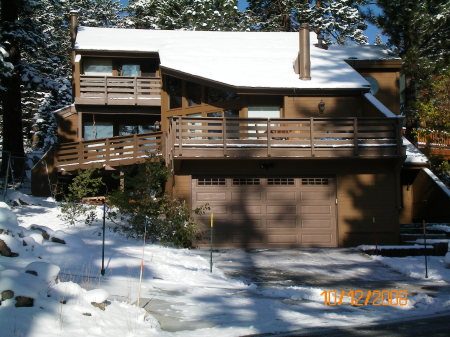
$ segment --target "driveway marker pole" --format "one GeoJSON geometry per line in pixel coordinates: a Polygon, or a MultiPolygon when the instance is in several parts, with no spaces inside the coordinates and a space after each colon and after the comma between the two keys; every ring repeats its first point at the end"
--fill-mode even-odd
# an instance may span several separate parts
{"type": "Polygon", "coordinates": [[[104,262],[105,250],[105,226],[106,208],[106,203],[104,199],[103,202],[103,228],[102,247],[102,262],[101,275],[104,276],[105,274],[104,262]]]}
{"type": "Polygon", "coordinates": [[[138,292],[137,305],[139,308],[140,304],[140,297],[142,280],[143,274],[144,260],[144,256],[146,241],[147,223],[147,219],[145,216],[144,223],[144,238],[142,252],[142,256],[141,260],[140,269],[139,283],[138,292]]]}
{"type": "Polygon", "coordinates": [[[212,254],[213,254],[212,250],[213,242],[213,213],[211,213],[210,222],[210,256],[210,273],[212,273],[213,259],[212,254]]]}
{"type": "Polygon", "coordinates": [[[424,250],[425,268],[425,278],[428,278],[428,274],[427,257],[427,249],[426,232],[426,224],[424,219],[423,222],[423,228],[424,246],[424,250]]]}

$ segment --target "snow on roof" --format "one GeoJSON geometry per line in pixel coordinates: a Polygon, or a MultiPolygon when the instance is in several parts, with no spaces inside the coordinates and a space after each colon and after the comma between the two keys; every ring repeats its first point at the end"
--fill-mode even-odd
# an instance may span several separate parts
{"type": "Polygon", "coordinates": [[[407,159],[406,157],[405,163],[412,164],[427,164],[428,162],[428,158],[413,145],[409,140],[404,137],[403,138],[403,144],[406,148],[406,153],[407,159]]]}
{"type": "Polygon", "coordinates": [[[325,50],[314,46],[317,41],[316,35],[311,33],[311,81],[300,80],[298,75],[294,71],[293,64],[298,55],[299,43],[299,34],[295,32],[291,33],[279,32],[244,32],[178,31],[107,28],[79,27],[75,46],[76,50],[116,51],[127,52],[158,52],[162,67],[189,74],[198,77],[238,87],[259,88],[322,89],[368,89],[371,85],[350,66],[344,60],[354,55],[379,58],[380,52],[378,46],[375,52],[369,53],[372,46],[364,46],[364,53],[357,52],[359,46],[332,48],[325,50]]]}
{"type": "Polygon", "coordinates": [[[329,45],[329,51],[337,55],[341,58],[351,60],[400,60],[400,58],[393,55],[391,51],[387,49],[382,46],[372,45],[349,45],[345,46],[339,45],[329,45]]]}

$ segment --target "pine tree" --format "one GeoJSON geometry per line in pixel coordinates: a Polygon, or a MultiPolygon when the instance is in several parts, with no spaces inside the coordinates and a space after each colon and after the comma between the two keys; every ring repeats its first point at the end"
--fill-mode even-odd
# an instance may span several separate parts
{"type": "Polygon", "coordinates": [[[47,87],[43,90],[32,90],[28,94],[27,109],[31,110],[29,114],[35,123],[30,127],[42,142],[37,145],[45,150],[56,142],[56,125],[53,112],[62,107],[72,103],[70,75],[71,71],[69,52],[70,48],[69,27],[69,14],[71,10],[78,10],[79,26],[109,26],[118,27],[122,26],[121,9],[119,2],[112,0],[41,0],[41,7],[34,12],[33,18],[37,27],[40,27],[46,47],[38,56],[29,59],[30,63],[39,64],[43,66],[42,72],[47,78],[51,79],[52,85],[47,87]]]}
{"type": "Polygon", "coordinates": [[[328,43],[346,44],[349,40],[361,44],[367,43],[367,38],[364,34],[364,30],[366,26],[363,15],[360,10],[361,6],[367,2],[363,0],[340,0],[336,1],[316,0],[307,0],[303,1],[289,0],[267,0],[263,1],[253,0],[249,0],[248,13],[256,22],[254,29],[265,31],[298,31],[300,23],[307,22],[316,33],[321,33],[325,38],[328,43]]]}
{"type": "Polygon", "coordinates": [[[403,111],[407,120],[407,134],[412,137],[411,131],[421,122],[417,119],[416,108],[417,92],[430,87],[432,77],[446,72],[450,67],[450,13],[450,3],[446,0],[428,0],[424,1],[406,0],[378,0],[377,4],[382,9],[383,13],[371,19],[382,29],[384,34],[389,36],[389,45],[397,50],[404,63],[402,70],[406,77],[405,104],[403,111]]]}
{"type": "Polygon", "coordinates": [[[249,26],[246,22],[244,14],[240,12],[237,6],[237,0],[162,0],[158,1],[130,0],[126,10],[129,13],[126,19],[127,25],[135,28],[162,29],[211,30],[215,31],[220,30],[225,30],[229,31],[238,30],[244,30],[249,26]]]}

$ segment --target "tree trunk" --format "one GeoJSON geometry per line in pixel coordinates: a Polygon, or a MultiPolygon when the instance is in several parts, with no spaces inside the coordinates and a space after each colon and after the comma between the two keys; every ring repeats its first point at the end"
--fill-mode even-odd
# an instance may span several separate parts
{"type": "MultiPolygon", "coordinates": [[[[3,38],[9,42],[6,46],[9,54],[5,61],[12,63],[14,67],[13,75],[3,79],[2,85],[6,88],[1,94],[0,98],[3,110],[3,152],[2,157],[6,159],[8,155],[21,158],[13,158],[12,162],[15,176],[22,175],[24,160],[24,150],[22,124],[21,91],[20,92],[21,77],[18,69],[21,59],[19,41],[13,34],[9,34],[14,28],[13,26],[19,15],[19,12],[23,2],[22,0],[1,0],[1,14],[2,30],[4,34],[3,38]]],[[[2,173],[4,171],[7,160],[2,160],[2,173]]]]}

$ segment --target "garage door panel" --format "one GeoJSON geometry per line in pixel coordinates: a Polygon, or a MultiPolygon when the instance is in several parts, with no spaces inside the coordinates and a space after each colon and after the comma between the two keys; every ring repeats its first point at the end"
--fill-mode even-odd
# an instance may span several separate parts
{"type": "Polygon", "coordinates": [[[227,200],[226,192],[220,192],[216,191],[218,192],[197,192],[196,195],[196,200],[200,202],[205,202],[217,200],[227,200]]]}
{"type": "MultiPolygon", "coordinates": [[[[262,193],[259,191],[232,191],[231,194],[231,199],[234,200],[262,200],[262,193]]],[[[246,186],[241,186],[245,189],[246,186]]]]}
{"type": "Polygon", "coordinates": [[[268,205],[266,209],[267,210],[267,214],[296,214],[297,212],[297,206],[295,205],[268,205]]]}
{"type": "Polygon", "coordinates": [[[297,226],[296,222],[296,218],[294,217],[295,218],[285,219],[267,219],[266,222],[266,227],[269,228],[294,228],[294,230],[297,226]]]}
{"type": "Polygon", "coordinates": [[[329,246],[333,241],[333,235],[332,235],[328,233],[315,233],[313,234],[301,234],[300,239],[302,244],[307,245],[315,245],[320,244],[329,246]]]}
{"type": "Polygon", "coordinates": [[[324,229],[331,229],[333,225],[331,220],[329,218],[325,218],[323,219],[302,219],[301,221],[301,225],[302,229],[312,229],[314,230],[319,228],[324,229]]]}
{"type": "Polygon", "coordinates": [[[214,215],[228,214],[228,206],[225,204],[214,204],[210,202],[210,203],[207,204],[209,205],[210,209],[208,212],[209,213],[214,213],[214,215]]]}
{"type": "Polygon", "coordinates": [[[297,244],[297,235],[283,234],[275,234],[273,235],[267,235],[267,242],[271,244],[297,244]]]}
{"type": "MultiPolygon", "coordinates": [[[[335,179],[329,178],[250,178],[226,178],[226,183],[219,185],[197,186],[196,179],[192,179],[192,187],[193,209],[208,202],[215,218],[215,241],[219,244],[234,246],[245,246],[249,244],[255,246],[316,246],[331,247],[336,246],[336,190],[335,179]]],[[[202,216],[195,216],[202,224],[203,228],[208,231],[210,218],[209,213],[202,216]]]]}
{"type": "Polygon", "coordinates": [[[326,190],[322,191],[305,191],[300,193],[300,200],[303,201],[319,201],[324,202],[324,201],[328,202],[332,193],[332,191],[326,190]]]}
{"type": "Polygon", "coordinates": [[[327,205],[321,206],[314,206],[310,205],[312,206],[301,206],[300,210],[301,214],[317,214],[322,215],[326,214],[327,215],[331,215],[332,213],[332,207],[327,205]]]}
{"type": "Polygon", "coordinates": [[[266,195],[267,195],[267,200],[270,201],[274,200],[276,201],[281,200],[285,201],[286,200],[290,200],[295,201],[296,199],[296,194],[295,190],[291,192],[286,191],[272,192],[268,191],[266,195]]]}
{"type": "Polygon", "coordinates": [[[231,213],[236,214],[261,214],[261,213],[263,206],[259,205],[248,205],[242,204],[238,206],[234,205],[233,205],[229,208],[231,208],[231,213]]]}

